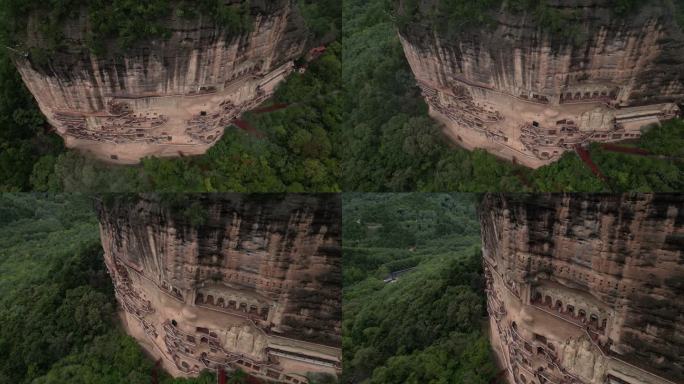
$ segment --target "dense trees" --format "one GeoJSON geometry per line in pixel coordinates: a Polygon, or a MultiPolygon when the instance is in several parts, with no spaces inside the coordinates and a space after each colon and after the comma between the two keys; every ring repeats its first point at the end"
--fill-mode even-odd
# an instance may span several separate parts
{"type": "MultiPolygon", "coordinates": [[[[592,174],[574,153],[568,153],[557,162],[534,171],[502,161],[482,151],[466,151],[450,144],[434,121],[427,117],[427,110],[402,51],[393,22],[407,22],[406,17],[413,18],[419,2],[412,0],[398,2],[391,0],[349,0],[344,2],[343,55],[343,80],[345,95],[345,127],[341,141],[343,164],[342,181],[344,190],[371,191],[391,191],[408,190],[441,191],[449,190],[470,191],[500,190],[505,191],[662,191],[681,190],[683,167],[680,148],[684,145],[684,122],[677,120],[649,131],[637,145],[652,150],[659,147],[656,153],[666,157],[641,157],[604,151],[597,146],[591,146],[591,156],[608,179],[605,183],[592,174]],[[392,12],[392,5],[399,2],[404,10],[392,12]]],[[[452,12],[475,12],[493,1],[475,2],[450,0],[448,9],[452,12]]],[[[506,3],[528,9],[538,1],[522,1],[506,3]]],[[[449,18],[455,23],[468,22],[457,15],[449,18]]],[[[625,0],[616,3],[635,3],[625,0]]]]}
{"type": "Polygon", "coordinates": [[[496,371],[486,337],[479,332],[485,312],[477,220],[474,210],[474,197],[464,195],[398,194],[365,195],[345,194],[343,203],[344,287],[343,351],[343,383],[488,383],[496,371]],[[416,267],[393,283],[384,283],[383,279],[391,272],[416,267]]]}
{"type": "Polygon", "coordinates": [[[342,2],[338,0],[298,0],[299,7],[306,21],[307,27],[315,43],[328,43],[333,41],[338,37],[342,27],[342,2]]]}
{"type": "MultiPolygon", "coordinates": [[[[77,384],[150,383],[154,362],[145,357],[140,347],[120,330],[115,321],[116,302],[114,298],[112,285],[103,262],[97,223],[89,197],[75,194],[46,196],[30,194],[1,194],[0,200],[0,324],[0,384],[36,383],[41,384],[73,383],[77,384]]],[[[159,382],[163,384],[210,384],[217,380],[209,373],[205,373],[196,380],[172,379],[160,370],[159,382]]]]}
{"type": "Polygon", "coordinates": [[[333,144],[342,113],[339,89],[341,64],[339,59],[340,45],[333,42],[324,55],[310,65],[304,74],[293,74],[277,90],[271,102],[287,104],[288,108],[264,114],[248,113],[242,117],[266,136],[261,138],[232,126],[227,128],[222,138],[205,155],[185,158],[145,158],[138,167],[109,166],[70,151],[61,154],[53,163],[54,174],[49,174],[39,163],[34,172],[34,188],[41,190],[87,191],[159,191],[163,192],[184,191],[197,192],[208,191],[262,192],[335,191],[340,189],[338,179],[340,174],[337,150],[333,144]]]}
{"type": "MultiPolygon", "coordinates": [[[[332,41],[342,29],[344,44],[332,43],[326,54],[310,66],[307,73],[294,75],[280,87],[272,101],[289,104],[289,108],[265,114],[247,114],[246,119],[266,136],[259,138],[235,127],[227,128],[224,136],[206,155],[180,159],[146,159],[137,167],[113,167],[64,149],[60,139],[49,130],[7,56],[8,49],[0,53],[0,190],[77,191],[332,191],[343,189],[363,191],[446,190],[475,191],[497,190],[516,191],[680,191],[684,181],[681,149],[684,145],[684,122],[677,120],[648,132],[637,145],[659,155],[646,157],[609,152],[595,145],[590,148],[592,157],[609,181],[605,182],[593,175],[574,153],[567,153],[560,161],[534,171],[500,160],[482,151],[465,151],[453,145],[443,136],[437,123],[427,116],[427,109],[404,57],[392,19],[392,0],[348,0],[344,2],[298,0],[315,42],[332,41]],[[343,6],[344,24],[337,16],[343,6]]],[[[22,2],[6,2],[14,6],[0,8],[0,13],[8,17],[30,9],[22,2]]],[[[623,0],[615,3],[630,8],[631,0],[623,0]]],[[[464,5],[463,11],[480,5],[471,2],[464,5]]],[[[528,6],[521,2],[508,2],[509,6],[528,6]]],[[[140,12],[157,3],[150,0],[140,12]]],[[[205,6],[210,8],[216,4],[207,0],[205,6]]],[[[53,12],[67,12],[67,7],[53,12]]],[[[449,7],[455,12],[462,8],[449,7]]]]}
{"type": "MultiPolygon", "coordinates": [[[[90,22],[86,35],[88,47],[98,54],[110,54],[119,49],[128,49],[140,40],[155,38],[166,38],[170,36],[170,31],[165,23],[171,16],[187,19],[197,18],[201,15],[206,15],[229,34],[235,34],[250,30],[252,23],[249,0],[244,0],[237,4],[227,4],[223,1],[215,0],[67,0],[52,1],[48,7],[42,0],[5,0],[0,7],[0,20],[5,31],[5,40],[13,46],[18,45],[26,47],[35,56],[48,55],[62,48],[68,43],[64,37],[64,25],[84,13],[90,22]],[[41,21],[36,30],[40,39],[27,42],[29,15],[41,21]]],[[[44,60],[34,57],[38,63],[44,60]]]]}
{"type": "MultiPolygon", "coordinates": [[[[287,108],[265,114],[249,113],[243,117],[266,136],[262,139],[234,127],[227,127],[223,138],[203,156],[175,159],[146,158],[139,167],[127,167],[111,166],[72,151],[65,151],[58,136],[44,132],[45,122],[8,58],[0,52],[0,79],[4,84],[0,98],[0,177],[2,190],[75,191],[253,191],[334,191],[340,189],[339,147],[333,145],[342,116],[340,43],[332,43],[324,55],[308,66],[307,72],[294,74],[278,88],[271,102],[288,104],[287,108]]],[[[321,17],[322,22],[332,22],[329,18],[321,17]]]]}
{"type": "Polygon", "coordinates": [[[0,191],[18,191],[31,189],[31,174],[35,164],[42,160],[43,164],[63,150],[60,138],[53,133],[46,132],[44,120],[30,95],[26,90],[17,72],[4,49],[0,49],[0,191]]]}

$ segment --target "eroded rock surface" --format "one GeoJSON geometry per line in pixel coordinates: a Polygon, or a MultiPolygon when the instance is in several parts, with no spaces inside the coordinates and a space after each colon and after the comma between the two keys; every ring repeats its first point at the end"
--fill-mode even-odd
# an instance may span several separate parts
{"type": "Polygon", "coordinates": [[[676,195],[487,195],[480,208],[487,293],[493,345],[508,374],[511,383],[658,384],[684,382],[684,210],[684,198],[676,195]]]}
{"type": "Polygon", "coordinates": [[[674,20],[671,2],[663,0],[648,2],[637,12],[617,17],[611,0],[556,0],[546,2],[553,13],[576,16],[567,26],[567,34],[552,32],[538,25],[531,13],[516,13],[504,8],[492,11],[493,27],[485,27],[482,23],[447,38],[429,18],[430,9],[438,0],[420,0],[421,20],[409,24],[399,32],[404,51],[434,118],[445,125],[445,131],[454,141],[467,148],[483,148],[496,155],[535,168],[556,160],[566,151],[589,142],[607,142],[640,137],[642,127],[675,117],[680,112],[677,104],[684,99],[684,35],[674,20]]]}
{"type": "MultiPolygon", "coordinates": [[[[252,31],[229,35],[206,15],[194,21],[175,16],[164,23],[170,29],[170,38],[144,41],[125,51],[97,56],[85,48],[88,25],[86,11],[65,26],[65,41],[69,42],[68,51],[59,51],[46,63],[39,63],[30,55],[14,54],[14,60],[24,81],[51,125],[63,136],[68,147],[78,148],[111,162],[134,163],[146,156],[177,156],[203,153],[222,136],[224,128],[243,112],[254,107],[272,95],[275,88],[294,68],[294,60],[302,55],[307,35],[302,18],[294,0],[253,1],[251,7],[252,31]]],[[[40,18],[30,18],[29,32],[39,28],[40,18]]],[[[40,46],[41,42],[32,32],[28,44],[40,46]]]]}
{"type": "Polygon", "coordinates": [[[341,276],[340,231],[340,202],[337,196],[290,195],[284,196],[214,195],[188,196],[180,201],[172,201],[162,195],[145,195],[132,198],[106,199],[98,205],[102,241],[107,266],[111,274],[129,333],[154,355],[163,358],[164,365],[173,375],[193,375],[205,368],[214,369],[221,365],[228,370],[239,368],[255,376],[280,382],[295,383],[305,382],[307,372],[336,374],[340,370],[341,276]]]}

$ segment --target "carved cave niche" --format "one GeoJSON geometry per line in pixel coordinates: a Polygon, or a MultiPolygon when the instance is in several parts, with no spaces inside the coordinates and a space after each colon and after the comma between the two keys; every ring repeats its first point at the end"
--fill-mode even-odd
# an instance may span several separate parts
{"type": "Polygon", "coordinates": [[[574,314],[575,309],[573,305],[569,305],[568,303],[566,310],[566,312],[574,316],[575,316],[575,312],[574,314]]]}
{"type": "Polygon", "coordinates": [[[527,352],[534,353],[534,351],[531,345],[527,342],[525,342],[524,345],[524,347],[527,352]]]}
{"type": "Polygon", "coordinates": [[[598,316],[594,314],[591,314],[589,318],[589,325],[595,328],[598,328],[599,320],[598,316]]]}
{"type": "Polygon", "coordinates": [[[586,312],[582,309],[581,308],[578,312],[578,317],[583,323],[586,322],[586,312]]]}
{"type": "Polygon", "coordinates": [[[537,291],[535,291],[533,297],[532,302],[538,303],[542,302],[542,296],[541,292],[537,291]]]}
{"type": "Polygon", "coordinates": [[[563,304],[561,300],[556,300],[556,303],[554,308],[561,312],[563,311],[563,304]]]}

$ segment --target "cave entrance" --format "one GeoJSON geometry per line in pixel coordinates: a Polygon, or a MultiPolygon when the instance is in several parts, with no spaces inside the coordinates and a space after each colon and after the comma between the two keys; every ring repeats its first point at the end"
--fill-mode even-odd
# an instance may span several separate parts
{"type": "Polygon", "coordinates": [[[563,306],[562,301],[558,300],[557,299],[555,308],[557,309],[559,313],[562,313],[563,311],[563,306]]]}
{"type": "Polygon", "coordinates": [[[535,302],[541,302],[542,300],[542,294],[539,292],[535,292],[533,300],[535,302]]]}
{"type": "Polygon", "coordinates": [[[598,316],[594,314],[591,314],[590,316],[590,320],[589,322],[590,326],[594,328],[598,328],[598,316]]]}

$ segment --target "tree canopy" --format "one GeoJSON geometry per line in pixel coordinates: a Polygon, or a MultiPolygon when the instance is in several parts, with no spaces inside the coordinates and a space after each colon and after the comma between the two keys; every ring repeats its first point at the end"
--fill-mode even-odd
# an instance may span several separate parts
{"type": "MultiPolygon", "coordinates": [[[[555,163],[533,170],[501,160],[481,150],[468,151],[454,145],[442,134],[440,126],[428,116],[428,110],[405,57],[394,26],[401,16],[392,13],[393,0],[349,0],[344,2],[343,69],[345,128],[339,144],[342,149],[342,186],[346,191],[510,191],[568,192],[633,191],[680,191],[684,180],[684,164],[677,148],[684,146],[684,121],[675,120],[650,130],[638,142],[625,144],[653,151],[656,156],[647,157],[609,152],[596,145],[590,147],[591,156],[609,182],[604,182],[593,174],[575,153],[569,152],[555,163]]],[[[450,0],[468,9],[479,7],[490,2],[464,2],[460,0],[450,0]]],[[[401,2],[405,8],[420,2],[409,0],[401,2]]],[[[461,7],[448,6],[454,13],[461,7]]],[[[413,17],[417,14],[407,11],[407,15],[413,17]]]]}
{"type": "MultiPolygon", "coordinates": [[[[0,323],[0,384],[60,384],[64,383],[87,384],[111,384],[115,383],[146,384],[150,383],[155,363],[146,356],[135,340],[126,335],[116,322],[116,302],[111,281],[104,265],[97,221],[90,197],[78,194],[50,195],[0,193],[0,323]]],[[[158,374],[160,384],[213,384],[217,379],[209,372],[205,372],[197,379],[174,379],[159,369],[158,374]]]]}
{"type": "Polygon", "coordinates": [[[481,331],[485,311],[478,226],[473,195],[416,194],[344,194],[343,201],[344,288],[343,351],[343,383],[464,383],[487,384],[496,375],[496,369],[487,338],[481,331]],[[393,282],[385,282],[385,278],[398,271],[405,271],[393,282]]]}

